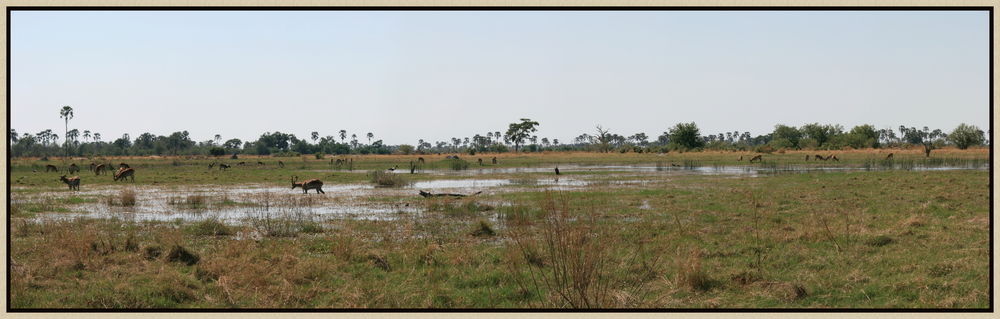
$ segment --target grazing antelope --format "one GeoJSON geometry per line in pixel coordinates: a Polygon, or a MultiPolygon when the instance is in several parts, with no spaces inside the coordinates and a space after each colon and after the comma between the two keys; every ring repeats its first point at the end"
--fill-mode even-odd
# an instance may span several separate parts
{"type": "Polygon", "coordinates": [[[212,163],[208,165],[208,169],[210,170],[214,167],[215,163],[212,163]]]}
{"type": "Polygon", "coordinates": [[[750,163],[753,163],[755,161],[762,162],[762,155],[757,155],[749,160],[750,163]]]}
{"type": "Polygon", "coordinates": [[[743,155],[739,156],[738,161],[742,161],[743,160],[743,156],[741,156],[743,155]]]}
{"type": "Polygon", "coordinates": [[[829,156],[824,159],[824,161],[832,159],[835,161],[839,161],[839,160],[835,155],[831,154],[829,156]]]}
{"type": "Polygon", "coordinates": [[[237,163],[237,166],[244,166],[246,165],[245,162],[241,162],[237,163]]]}
{"type": "Polygon", "coordinates": [[[278,163],[279,167],[283,168],[284,166],[283,162],[279,160],[278,163]]]}
{"type": "Polygon", "coordinates": [[[105,167],[108,165],[104,164],[99,164],[101,165],[98,165],[94,168],[95,176],[99,175],[103,172],[106,172],[105,167]]]}
{"type": "Polygon", "coordinates": [[[223,164],[219,164],[219,170],[226,170],[232,166],[226,164],[222,163],[223,164]]]}
{"type": "Polygon", "coordinates": [[[889,153],[885,158],[885,160],[889,160],[893,158],[893,153],[889,153]]]}
{"type": "Polygon", "coordinates": [[[54,171],[58,172],[57,167],[51,164],[46,164],[46,172],[53,171],[54,171]]]}
{"type": "Polygon", "coordinates": [[[127,164],[123,162],[119,164],[119,168],[121,169],[122,168],[129,168],[131,167],[127,164]]]}
{"type": "Polygon", "coordinates": [[[90,171],[94,171],[95,169],[98,165],[92,162],[89,164],[90,170],[90,171]]]}
{"type": "Polygon", "coordinates": [[[67,179],[66,175],[62,175],[61,177],[60,175],[60,180],[68,185],[70,190],[74,189],[79,190],[80,178],[77,176],[72,177],[67,179]]]}
{"type": "Polygon", "coordinates": [[[478,160],[478,163],[481,167],[482,165],[482,160],[480,157],[478,160]]]}
{"type": "Polygon", "coordinates": [[[309,189],[316,189],[318,193],[326,193],[322,189],[323,182],[318,179],[313,179],[302,182],[297,182],[297,176],[294,176],[292,180],[292,189],[295,189],[297,187],[301,187],[306,195],[309,189]]]}
{"type": "Polygon", "coordinates": [[[819,155],[815,155],[815,159],[817,160],[821,160],[826,161],[826,158],[823,157],[819,155]]]}
{"type": "Polygon", "coordinates": [[[496,157],[493,157],[492,160],[492,164],[496,165],[498,162],[496,157]]]}
{"type": "Polygon", "coordinates": [[[811,156],[806,155],[805,157],[805,161],[809,161],[810,157],[811,156]]]}
{"type": "Polygon", "coordinates": [[[420,163],[425,163],[424,159],[422,157],[418,157],[418,158],[417,162],[420,163]]]}
{"type": "Polygon", "coordinates": [[[134,169],[130,168],[122,168],[114,177],[114,181],[118,181],[119,179],[124,180],[128,178],[129,180],[130,178],[133,183],[134,181],[134,169]]]}
{"type": "Polygon", "coordinates": [[[267,165],[264,163],[259,161],[257,162],[258,166],[263,165],[267,165]]]}
{"type": "Polygon", "coordinates": [[[75,172],[79,172],[80,170],[78,166],[74,163],[71,163],[69,166],[69,173],[71,174],[75,172]]]}

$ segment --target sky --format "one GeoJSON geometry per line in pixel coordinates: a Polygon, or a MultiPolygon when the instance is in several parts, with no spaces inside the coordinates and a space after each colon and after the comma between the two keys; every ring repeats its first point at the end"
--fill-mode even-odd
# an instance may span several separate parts
{"type": "Polygon", "coordinates": [[[658,10],[612,11],[377,11],[351,10],[254,11],[115,11],[14,11],[10,12],[9,126],[21,135],[50,129],[63,138],[66,122],[58,114],[64,105],[75,110],[68,128],[99,133],[108,143],[128,133],[133,140],[144,132],[165,136],[184,130],[197,142],[214,139],[252,141],[269,132],[280,132],[311,140],[311,133],[337,137],[341,129],[366,144],[368,132],[389,145],[442,141],[505,131],[524,117],[539,122],[535,135],[568,143],[581,134],[594,134],[598,125],[622,137],[644,132],[651,141],[677,124],[695,122],[703,135],[737,131],[760,135],[772,132],[775,125],[838,124],[847,130],[868,123],[876,128],[925,127],[950,132],[962,122],[986,131],[990,126],[990,29],[988,11],[692,11],[658,10]]]}

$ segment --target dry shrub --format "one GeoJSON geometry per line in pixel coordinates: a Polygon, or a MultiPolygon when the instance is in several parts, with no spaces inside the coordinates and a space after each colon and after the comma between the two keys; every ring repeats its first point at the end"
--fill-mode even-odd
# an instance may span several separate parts
{"type": "Polygon", "coordinates": [[[346,261],[350,261],[355,258],[360,250],[361,241],[356,238],[353,234],[347,233],[338,233],[331,238],[330,252],[335,255],[346,261]]]}
{"type": "Polygon", "coordinates": [[[492,229],[488,222],[484,220],[480,220],[479,222],[470,233],[471,236],[476,237],[484,237],[482,236],[490,237],[495,236],[496,232],[492,229]]]}
{"type": "Polygon", "coordinates": [[[391,272],[392,268],[390,264],[386,258],[380,254],[376,252],[371,252],[368,256],[368,260],[371,265],[375,267],[383,270],[387,272],[391,272]]]}
{"type": "Polygon", "coordinates": [[[126,207],[130,207],[135,206],[137,201],[136,198],[136,191],[132,188],[124,188],[119,192],[119,196],[120,200],[119,202],[121,206],[126,207]]]}
{"type": "Polygon", "coordinates": [[[600,308],[621,307],[634,307],[641,303],[649,282],[647,274],[634,274],[621,271],[637,264],[644,264],[643,269],[656,269],[656,261],[644,259],[642,247],[630,247],[621,240],[622,236],[607,231],[618,228],[601,227],[598,222],[601,213],[589,211],[581,212],[571,206],[569,195],[557,199],[547,190],[538,204],[542,210],[537,228],[530,226],[520,226],[508,228],[511,238],[508,245],[508,269],[521,289],[538,297],[542,307],[600,308]],[[627,248],[626,256],[617,255],[627,248]]]}
{"type": "Polygon", "coordinates": [[[191,266],[199,262],[200,258],[197,254],[191,252],[183,247],[179,245],[174,245],[171,250],[167,256],[167,261],[172,262],[180,262],[185,264],[191,266]]]}

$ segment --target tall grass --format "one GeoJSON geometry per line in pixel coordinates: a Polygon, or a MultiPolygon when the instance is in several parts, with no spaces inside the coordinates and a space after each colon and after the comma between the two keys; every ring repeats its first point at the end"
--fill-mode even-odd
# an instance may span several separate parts
{"type": "Polygon", "coordinates": [[[261,235],[269,237],[293,237],[302,232],[309,233],[323,232],[323,228],[316,219],[316,215],[311,211],[312,197],[288,196],[277,196],[265,191],[264,193],[249,196],[248,202],[253,204],[244,208],[244,221],[261,235]]]}

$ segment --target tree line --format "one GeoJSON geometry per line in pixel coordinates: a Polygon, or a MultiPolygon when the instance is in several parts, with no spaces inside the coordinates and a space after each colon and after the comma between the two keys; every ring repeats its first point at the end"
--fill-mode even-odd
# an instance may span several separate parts
{"type": "Polygon", "coordinates": [[[597,125],[595,134],[585,133],[578,136],[569,144],[560,143],[558,139],[540,138],[535,134],[540,123],[524,118],[518,123],[511,123],[506,132],[494,131],[462,138],[454,137],[447,141],[428,142],[420,138],[416,144],[385,145],[382,140],[373,140],[374,134],[369,132],[359,140],[357,134],[351,134],[348,142],[347,130],[340,130],[337,135],[320,136],[318,132],[312,132],[308,139],[277,131],[264,133],[256,141],[244,141],[234,138],[223,142],[221,135],[215,134],[214,139],[198,142],[192,141],[187,131],[174,132],[168,136],[159,136],[146,132],[133,139],[127,133],[111,141],[102,140],[102,134],[88,130],[68,129],[69,120],[73,117],[73,108],[66,106],[60,110],[60,118],[65,119],[66,125],[62,144],[58,143],[60,137],[50,129],[35,134],[23,133],[20,137],[14,128],[10,129],[8,150],[11,157],[73,156],[225,155],[230,154],[297,156],[304,154],[395,154],[513,152],[570,151],[660,153],[675,151],[699,151],[703,150],[748,151],[767,153],[782,149],[830,150],[922,146],[929,157],[930,150],[950,145],[963,149],[987,144],[986,133],[975,126],[961,124],[948,133],[938,129],[899,126],[898,131],[888,127],[877,130],[873,125],[858,125],[847,131],[841,125],[812,123],[797,127],[777,124],[771,133],[754,136],[749,132],[737,131],[703,135],[695,123],[677,123],[652,141],[645,133],[637,133],[627,136],[612,133],[610,129],[597,125]]]}

